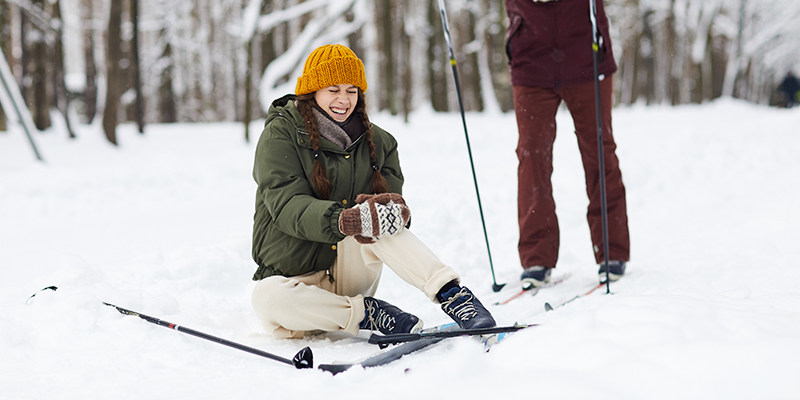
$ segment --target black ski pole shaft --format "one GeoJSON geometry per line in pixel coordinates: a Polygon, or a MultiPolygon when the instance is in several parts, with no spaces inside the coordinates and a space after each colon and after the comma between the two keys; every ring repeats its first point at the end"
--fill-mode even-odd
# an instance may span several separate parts
{"type": "Polygon", "coordinates": [[[590,17],[592,25],[592,43],[594,86],[595,91],[597,130],[599,162],[599,174],[601,197],[601,215],[603,236],[604,263],[606,274],[607,295],[610,292],[609,262],[608,225],[606,189],[606,177],[604,155],[602,114],[601,107],[601,99],[599,81],[599,75],[598,54],[601,37],[597,24],[596,0],[590,0],[590,17]]]}
{"type": "Polygon", "coordinates": [[[460,112],[465,135],[472,173],[483,230],[493,282],[492,288],[494,292],[498,292],[506,285],[497,283],[496,277],[494,269],[486,226],[477,179],[465,117],[465,113],[457,70],[456,60],[454,54],[445,7],[444,0],[438,0],[445,38],[449,51],[449,58],[453,73],[460,112]]]}
{"type": "Polygon", "coordinates": [[[447,338],[463,336],[477,336],[513,332],[530,327],[539,325],[537,324],[530,324],[526,325],[521,325],[501,327],[472,329],[460,330],[443,330],[428,332],[384,335],[372,334],[369,339],[369,343],[373,344],[384,345],[394,344],[419,340],[423,339],[442,338],[447,338]]]}
{"type": "Polygon", "coordinates": [[[207,340],[263,357],[293,366],[298,369],[313,368],[313,357],[311,349],[306,347],[302,349],[290,360],[280,356],[247,346],[188,328],[150,316],[133,311],[105,302],[102,303],[108,306],[113,307],[119,312],[124,315],[136,316],[148,322],[207,340]]]}

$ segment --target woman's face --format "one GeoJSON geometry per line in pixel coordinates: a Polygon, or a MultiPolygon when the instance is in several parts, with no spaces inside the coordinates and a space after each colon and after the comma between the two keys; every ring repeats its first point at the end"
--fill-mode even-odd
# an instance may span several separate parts
{"type": "Polygon", "coordinates": [[[351,115],[358,101],[358,86],[347,84],[340,84],[320,89],[315,92],[314,97],[319,107],[326,111],[328,115],[336,121],[343,122],[351,115]]]}

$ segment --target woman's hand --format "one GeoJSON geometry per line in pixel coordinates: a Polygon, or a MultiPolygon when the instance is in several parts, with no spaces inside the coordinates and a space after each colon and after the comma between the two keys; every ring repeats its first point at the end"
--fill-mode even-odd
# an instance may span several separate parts
{"type": "Polygon", "coordinates": [[[397,234],[406,226],[410,218],[410,211],[401,195],[394,193],[382,193],[376,195],[360,194],[356,199],[357,204],[353,207],[342,211],[339,217],[339,227],[341,232],[348,236],[354,236],[359,243],[366,244],[371,244],[381,237],[397,234]]]}

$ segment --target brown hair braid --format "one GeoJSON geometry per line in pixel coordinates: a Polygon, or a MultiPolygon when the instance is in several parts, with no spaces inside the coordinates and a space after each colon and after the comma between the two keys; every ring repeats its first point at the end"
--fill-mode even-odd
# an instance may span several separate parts
{"type": "MultiPolygon", "coordinates": [[[[314,188],[319,194],[319,198],[327,200],[332,190],[332,184],[326,175],[325,169],[319,156],[319,149],[321,145],[321,136],[318,131],[316,117],[312,110],[312,106],[316,104],[314,97],[314,92],[297,96],[297,107],[305,123],[305,126],[309,134],[311,145],[314,152],[314,166],[312,172],[312,184],[314,188]]],[[[377,161],[375,146],[372,140],[372,133],[371,124],[366,112],[366,98],[360,88],[358,91],[358,101],[353,112],[360,116],[364,125],[367,144],[368,146],[373,174],[371,181],[372,194],[389,192],[389,187],[388,183],[381,173],[377,161]]]]}

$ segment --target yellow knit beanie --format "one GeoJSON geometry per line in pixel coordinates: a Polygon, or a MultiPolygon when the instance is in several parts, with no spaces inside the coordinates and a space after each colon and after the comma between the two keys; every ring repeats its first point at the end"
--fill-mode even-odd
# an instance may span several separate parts
{"type": "Polygon", "coordinates": [[[360,88],[365,93],[367,89],[367,83],[363,63],[352,50],[342,45],[336,44],[332,45],[324,45],[314,50],[308,57],[305,63],[302,75],[297,79],[296,94],[300,95],[310,93],[326,87],[342,84],[351,84],[360,88]]]}

